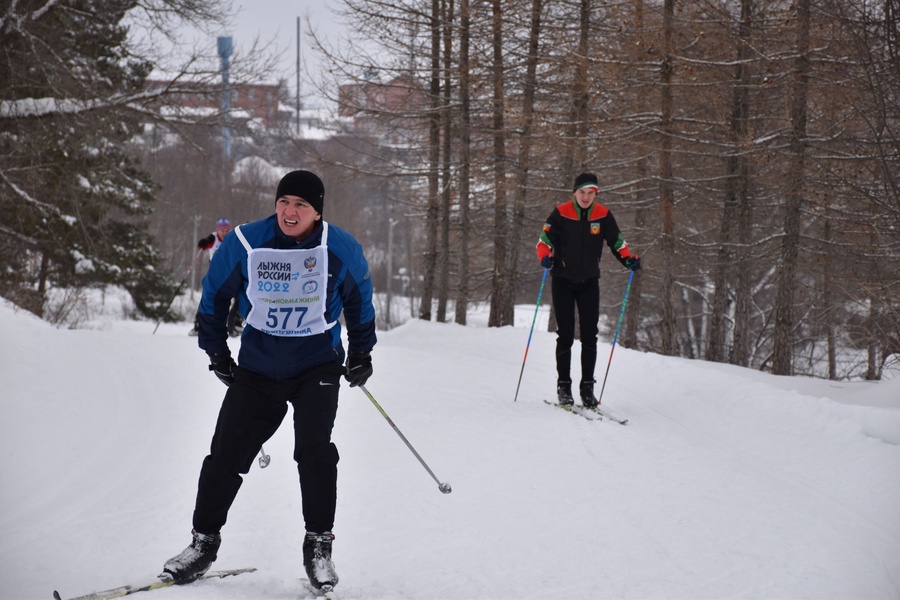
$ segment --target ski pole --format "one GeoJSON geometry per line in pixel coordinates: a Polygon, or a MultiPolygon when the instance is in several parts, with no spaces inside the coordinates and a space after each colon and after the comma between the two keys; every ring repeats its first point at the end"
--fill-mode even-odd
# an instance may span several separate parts
{"type": "Polygon", "coordinates": [[[635,272],[633,269],[630,273],[622,305],[620,311],[609,358],[600,393],[598,399],[598,405],[600,405],[605,387],[614,351],[625,311],[630,290],[635,272]]]}
{"type": "Polygon", "coordinates": [[[366,395],[414,455],[429,474],[438,484],[439,490],[445,494],[449,494],[452,490],[449,482],[441,482],[425,462],[396,425],[392,421],[388,415],[364,385],[358,386],[366,395]]]}
{"type": "Polygon", "coordinates": [[[514,401],[516,403],[524,370],[535,324],[538,314],[545,285],[545,283],[549,269],[545,268],[541,282],[533,319],[528,339],[517,385],[514,401]]]}
{"type": "Polygon", "coordinates": [[[260,468],[264,469],[269,465],[270,461],[270,456],[265,453],[263,445],[260,449],[260,456],[258,460],[260,468]]]}
{"type": "Polygon", "coordinates": [[[155,334],[161,322],[169,310],[175,299],[180,293],[186,281],[203,250],[199,248],[186,272],[184,277],[179,284],[174,295],[168,304],[157,322],[152,334],[155,334]]]}

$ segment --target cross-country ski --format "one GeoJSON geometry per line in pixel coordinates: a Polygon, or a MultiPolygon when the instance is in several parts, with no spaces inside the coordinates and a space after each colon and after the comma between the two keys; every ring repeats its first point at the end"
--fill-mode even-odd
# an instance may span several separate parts
{"type": "Polygon", "coordinates": [[[599,405],[595,408],[593,410],[597,413],[610,420],[618,423],[624,425],[629,422],[629,418],[624,418],[613,412],[604,405],[599,405]]]}
{"type": "MultiPolygon", "coordinates": [[[[175,585],[175,581],[170,578],[161,575],[142,583],[125,585],[107,590],[95,592],[80,596],[64,599],[58,591],[53,592],[53,600],[108,600],[122,597],[141,592],[150,591],[175,585]]],[[[256,571],[255,567],[238,569],[211,571],[199,577],[198,580],[220,579],[256,571]]]]}
{"type": "Polygon", "coordinates": [[[544,403],[562,410],[582,417],[589,421],[597,421],[602,420],[602,416],[592,410],[576,404],[562,404],[545,399],[544,398],[544,403]]]}

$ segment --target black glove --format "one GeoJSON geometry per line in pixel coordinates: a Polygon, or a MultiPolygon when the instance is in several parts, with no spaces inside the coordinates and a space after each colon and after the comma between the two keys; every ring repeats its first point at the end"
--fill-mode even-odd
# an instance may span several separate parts
{"type": "Polygon", "coordinates": [[[222,356],[210,355],[210,363],[209,370],[213,372],[219,380],[227,386],[230,386],[235,380],[234,372],[236,365],[231,356],[222,356]]]}
{"type": "Polygon", "coordinates": [[[210,235],[198,241],[197,246],[197,250],[205,250],[210,249],[214,245],[215,239],[214,235],[210,233],[210,235]]]}
{"type": "Polygon", "coordinates": [[[554,260],[552,256],[548,254],[542,258],[540,263],[543,268],[548,269],[552,268],[554,264],[554,260]]]}
{"type": "Polygon", "coordinates": [[[636,256],[632,258],[627,258],[625,261],[625,266],[633,271],[640,269],[640,257],[636,256]]]}
{"type": "Polygon", "coordinates": [[[354,387],[364,385],[368,379],[372,376],[373,372],[372,360],[369,352],[359,353],[348,352],[346,367],[347,371],[345,378],[350,382],[350,387],[354,387]]]}

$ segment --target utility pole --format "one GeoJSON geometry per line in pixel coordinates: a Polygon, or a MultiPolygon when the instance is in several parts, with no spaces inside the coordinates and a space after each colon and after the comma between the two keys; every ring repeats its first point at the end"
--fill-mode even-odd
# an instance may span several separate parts
{"type": "Polygon", "coordinates": [[[227,175],[232,154],[231,147],[230,114],[230,87],[229,82],[230,60],[233,50],[233,38],[229,36],[221,36],[217,38],[218,53],[221,59],[222,81],[221,109],[223,114],[223,138],[225,165],[225,180],[227,184],[229,178],[227,175]]]}
{"type": "Polygon", "coordinates": [[[297,35],[296,54],[296,111],[297,121],[296,125],[298,138],[300,135],[300,129],[301,125],[300,116],[301,107],[300,94],[301,93],[300,86],[301,51],[301,17],[298,16],[296,22],[297,35]]]}

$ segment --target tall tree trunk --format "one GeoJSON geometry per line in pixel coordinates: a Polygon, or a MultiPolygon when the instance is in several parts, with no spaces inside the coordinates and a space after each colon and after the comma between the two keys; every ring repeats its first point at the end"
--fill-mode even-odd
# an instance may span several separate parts
{"type": "Polygon", "coordinates": [[[562,162],[563,174],[567,179],[567,184],[571,184],[578,171],[582,170],[585,164],[586,157],[578,155],[582,152],[581,140],[588,130],[589,108],[589,75],[590,71],[589,56],[589,49],[592,38],[591,23],[591,16],[593,0],[581,0],[579,11],[579,38],[577,54],[574,58],[575,71],[573,75],[572,88],[570,122],[567,132],[567,138],[566,151],[562,162]]]}
{"type": "Polygon", "coordinates": [[[419,309],[419,318],[423,320],[431,320],[437,260],[439,196],[440,129],[441,124],[440,103],[440,33],[441,15],[440,0],[432,0],[431,31],[431,70],[429,82],[430,98],[429,96],[430,114],[428,120],[429,139],[428,154],[428,201],[426,217],[426,250],[424,254],[422,298],[419,309]]]}
{"type": "MultiPolygon", "coordinates": [[[[824,308],[822,317],[825,324],[828,361],[828,379],[837,380],[837,356],[833,301],[834,294],[833,289],[835,284],[833,275],[832,258],[829,254],[823,257],[824,262],[823,271],[823,298],[824,308]]],[[[832,236],[832,229],[830,211],[826,209],[823,237],[823,241],[826,246],[830,245],[832,236]]]]}
{"type": "MultiPolygon", "coordinates": [[[[739,202],[737,221],[739,244],[738,248],[735,293],[734,330],[730,360],[731,364],[749,367],[750,359],[751,318],[752,294],[750,272],[752,261],[750,254],[752,231],[752,221],[751,200],[749,186],[749,175],[745,179],[749,187],[744,190],[739,202]]],[[[748,169],[746,160],[742,168],[748,169]]]]}
{"type": "Polygon", "coordinates": [[[492,0],[492,66],[491,70],[493,91],[492,102],[494,181],[495,196],[494,203],[494,229],[492,238],[494,243],[494,256],[492,282],[492,298],[496,297],[497,301],[492,301],[489,316],[489,326],[494,327],[503,325],[502,305],[507,275],[507,261],[509,228],[507,178],[506,136],[504,112],[505,106],[502,21],[503,17],[503,4],[501,0],[492,0]]]}
{"type": "Polygon", "coordinates": [[[752,14],[752,0],[741,0],[741,14],[738,28],[736,62],[730,126],[731,150],[726,162],[726,177],[724,207],[720,231],[718,256],[713,276],[714,287],[706,353],[706,360],[720,362],[725,359],[725,351],[727,320],[726,315],[728,304],[735,287],[735,259],[737,251],[735,230],[741,198],[748,188],[749,171],[744,153],[746,149],[749,114],[749,97],[750,69],[748,64],[752,14]]]}
{"type": "Polygon", "coordinates": [[[460,0],[460,55],[459,59],[460,135],[459,202],[460,227],[458,291],[456,303],[456,323],[466,326],[469,289],[468,285],[469,273],[469,213],[471,142],[470,135],[470,95],[469,82],[470,72],[469,49],[470,23],[470,7],[469,0],[460,0]]]}
{"type": "Polygon", "coordinates": [[[508,274],[506,289],[501,309],[501,325],[514,325],[514,312],[518,282],[518,267],[522,233],[526,227],[525,217],[534,124],[535,104],[535,97],[537,85],[537,67],[539,59],[539,44],[541,35],[543,0],[532,0],[530,25],[525,79],[523,83],[523,98],[521,131],[517,166],[515,174],[516,190],[513,202],[513,211],[510,232],[510,245],[506,270],[508,274]]]}
{"type": "Polygon", "coordinates": [[[443,132],[442,141],[441,194],[441,251],[439,257],[438,303],[436,321],[443,323],[447,321],[447,313],[450,283],[451,254],[450,249],[450,235],[452,192],[451,168],[453,119],[451,114],[452,66],[452,24],[454,9],[453,0],[442,0],[442,27],[444,48],[443,52],[444,66],[443,72],[444,82],[442,93],[441,112],[443,132]]]}
{"type": "Polygon", "coordinates": [[[672,155],[673,113],[673,87],[674,0],[664,0],[663,24],[664,56],[661,66],[661,131],[659,164],[660,220],[660,248],[662,259],[662,299],[661,350],[664,355],[675,355],[677,350],[676,343],[676,301],[674,272],[675,264],[674,212],[672,155]]]}
{"type": "Polygon", "coordinates": [[[871,295],[868,298],[869,312],[866,319],[866,327],[867,367],[865,380],[876,380],[880,378],[881,359],[878,340],[882,335],[880,332],[880,302],[878,298],[871,295]]]}
{"type": "Polygon", "coordinates": [[[780,256],[775,309],[774,341],[772,363],[772,373],[779,375],[792,375],[792,354],[794,334],[794,288],[796,284],[796,268],[800,246],[800,216],[805,182],[806,138],[810,63],[809,58],[810,14],[810,0],[796,0],[797,43],[796,48],[797,56],[793,76],[791,98],[791,126],[789,148],[789,189],[785,206],[783,238],[780,256]]]}
{"type": "MultiPolygon", "coordinates": [[[[752,203],[749,161],[743,160],[740,166],[739,181],[743,183],[738,189],[738,202],[737,229],[738,245],[736,259],[735,303],[732,348],[730,359],[731,364],[747,367],[750,363],[751,317],[752,297],[751,270],[754,260],[751,255],[752,227],[752,203]]],[[[750,69],[743,70],[744,76],[749,75],[750,69]]],[[[749,19],[752,24],[752,12],[749,19]]],[[[748,118],[749,116],[749,98],[748,100],[748,118]]],[[[749,79],[747,84],[749,92],[749,79]]],[[[744,8],[742,4],[742,16],[744,8]]]]}
{"type": "MultiPolygon", "coordinates": [[[[636,276],[631,287],[628,308],[626,312],[624,329],[622,339],[622,347],[637,348],[639,327],[642,304],[642,288],[643,276],[636,276]]],[[[635,35],[633,47],[635,51],[629,59],[635,62],[642,59],[640,49],[646,48],[644,17],[644,0],[634,0],[634,27],[635,35]]],[[[640,231],[647,231],[647,209],[643,208],[646,193],[640,189],[644,186],[636,186],[635,197],[641,207],[635,211],[635,226],[640,231]]],[[[649,171],[647,157],[640,157],[636,166],[639,181],[645,181],[649,171]]],[[[639,94],[636,99],[641,112],[650,113],[646,95],[639,94]]]]}

